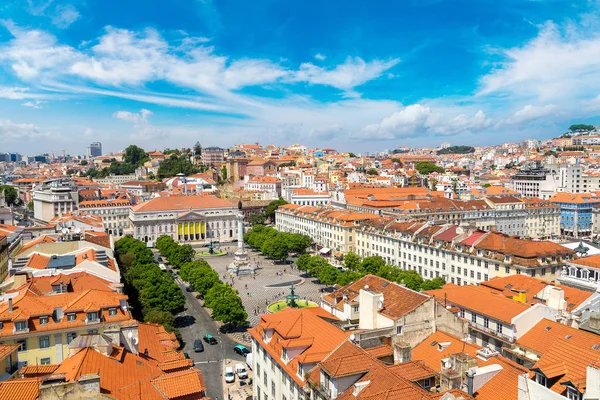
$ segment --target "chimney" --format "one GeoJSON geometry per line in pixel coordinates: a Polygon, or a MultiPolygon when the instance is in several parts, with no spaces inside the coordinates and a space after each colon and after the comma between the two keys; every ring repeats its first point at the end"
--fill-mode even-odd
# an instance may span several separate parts
{"type": "Polygon", "coordinates": [[[474,387],[473,383],[475,373],[470,370],[466,372],[467,384],[467,394],[468,392],[469,396],[473,396],[474,392],[473,387],[474,387]]]}
{"type": "Polygon", "coordinates": [[[13,309],[13,300],[12,298],[8,298],[8,312],[11,313],[12,313],[13,309]]]}

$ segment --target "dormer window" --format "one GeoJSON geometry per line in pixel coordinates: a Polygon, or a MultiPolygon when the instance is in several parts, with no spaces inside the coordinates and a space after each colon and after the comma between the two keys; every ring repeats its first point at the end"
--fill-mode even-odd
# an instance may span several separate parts
{"type": "Polygon", "coordinates": [[[70,322],[76,321],[76,314],[74,313],[70,313],[68,314],[67,315],[67,321],[70,322]]]}
{"type": "Polygon", "coordinates": [[[282,348],[282,360],[287,362],[288,361],[287,354],[287,350],[286,348],[282,348]]]}
{"type": "Polygon", "coordinates": [[[116,316],[117,314],[117,309],[115,308],[109,308],[108,313],[109,316],[116,316]]]}
{"type": "Polygon", "coordinates": [[[41,317],[40,317],[39,321],[40,325],[47,325],[48,323],[48,316],[43,316],[41,317]]]}
{"type": "Polygon", "coordinates": [[[541,385],[545,387],[547,387],[547,377],[543,374],[539,372],[536,372],[536,382],[541,385]]]}
{"type": "Polygon", "coordinates": [[[19,332],[20,331],[26,331],[27,327],[27,325],[26,321],[15,321],[14,327],[15,325],[15,331],[19,332]]]}

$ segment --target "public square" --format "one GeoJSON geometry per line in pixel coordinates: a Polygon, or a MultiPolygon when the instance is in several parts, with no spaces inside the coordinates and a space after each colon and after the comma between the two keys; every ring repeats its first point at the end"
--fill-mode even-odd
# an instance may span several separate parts
{"type": "Polygon", "coordinates": [[[237,248],[236,243],[221,246],[223,250],[229,251],[228,255],[216,257],[208,257],[204,258],[219,274],[224,282],[229,282],[238,290],[249,318],[250,325],[254,326],[259,322],[260,314],[268,313],[267,305],[275,301],[284,299],[286,295],[289,295],[291,282],[295,282],[295,292],[301,301],[305,299],[319,303],[320,297],[320,289],[326,286],[318,283],[316,279],[311,277],[305,278],[302,272],[293,268],[293,261],[285,265],[281,264],[276,264],[262,256],[257,252],[247,249],[251,262],[259,265],[254,277],[249,275],[236,277],[231,277],[227,272],[227,266],[233,261],[233,254],[237,248]],[[290,283],[279,287],[268,287],[272,285],[280,285],[285,283],[290,283]]]}

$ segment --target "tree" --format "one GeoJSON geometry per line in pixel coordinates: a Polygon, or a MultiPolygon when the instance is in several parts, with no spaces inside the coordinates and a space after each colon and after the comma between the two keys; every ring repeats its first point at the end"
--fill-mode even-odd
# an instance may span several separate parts
{"type": "Polygon", "coordinates": [[[0,192],[4,193],[6,203],[10,206],[16,204],[16,202],[18,198],[18,193],[15,187],[7,185],[2,185],[4,186],[0,186],[0,192]]]}
{"type": "Polygon", "coordinates": [[[571,132],[582,131],[592,131],[596,128],[592,125],[580,124],[574,124],[570,126],[569,129],[571,132]]]}
{"type": "Polygon", "coordinates": [[[144,321],[147,322],[159,324],[164,326],[167,331],[172,332],[175,328],[175,318],[171,313],[163,311],[153,310],[149,310],[144,317],[144,321]]]}
{"type": "Polygon", "coordinates": [[[428,175],[434,172],[442,173],[445,172],[445,169],[439,166],[438,166],[432,162],[418,162],[415,167],[421,175],[428,175]]]}
{"type": "Polygon", "coordinates": [[[224,164],[221,168],[221,177],[224,182],[227,181],[228,177],[227,168],[224,164]]]}
{"type": "Polygon", "coordinates": [[[434,290],[442,288],[446,283],[444,279],[441,277],[437,277],[430,280],[428,280],[424,281],[421,285],[421,289],[424,290],[434,290]]]}
{"type": "Polygon", "coordinates": [[[275,212],[279,206],[285,205],[289,203],[288,202],[281,198],[279,199],[271,202],[266,208],[265,212],[265,216],[270,219],[275,220],[275,212]]]}
{"type": "Polygon", "coordinates": [[[446,154],[468,154],[473,153],[475,152],[475,148],[471,146],[451,146],[444,149],[441,149],[437,151],[438,156],[439,155],[446,154]]]}
{"type": "Polygon", "coordinates": [[[402,161],[398,158],[393,158],[391,159],[396,165],[397,163],[399,167],[402,167],[403,165],[402,161]]]}
{"type": "Polygon", "coordinates": [[[248,223],[252,226],[259,224],[264,225],[266,221],[266,217],[264,213],[265,212],[256,212],[258,213],[253,213],[248,216],[248,223]]]}
{"type": "Polygon", "coordinates": [[[318,278],[322,269],[330,265],[328,261],[322,257],[318,256],[313,256],[309,262],[307,267],[308,269],[309,274],[313,276],[318,278]]]}
{"type": "Polygon", "coordinates": [[[158,174],[158,178],[161,179],[172,177],[180,173],[182,173],[187,176],[200,172],[200,169],[190,162],[189,156],[183,155],[171,154],[170,157],[162,161],[159,165],[158,174]]]}
{"type": "Polygon", "coordinates": [[[318,276],[319,280],[322,284],[328,285],[332,285],[336,283],[339,275],[340,274],[339,269],[331,265],[327,265],[322,268],[319,272],[318,276]]]}
{"type": "Polygon", "coordinates": [[[348,285],[349,283],[354,282],[361,278],[363,275],[358,272],[346,270],[339,274],[337,280],[337,284],[341,285],[342,286],[348,285]]]}
{"type": "Polygon", "coordinates": [[[88,165],[88,161],[86,160],[82,160],[80,163],[81,166],[86,166],[88,165]]]}
{"type": "Polygon", "coordinates": [[[369,175],[379,175],[379,173],[376,168],[371,168],[365,172],[369,175]]]}
{"type": "Polygon", "coordinates": [[[406,271],[402,279],[402,282],[409,288],[416,291],[420,290],[423,282],[423,280],[422,276],[417,273],[416,271],[412,270],[410,271],[406,271]]]}
{"type": "Polygon", "coordinates": [[[359,265],[360,265],[360,256],[357,254],[353,252],[348,252],[344,257],[344,261],[343,259],[345,269],[352,271],[356,271],[357,270],[359,265]]]}
{"type": "Polygon", "coordinates": [[[123,160],[124,162],[137,167],[143,164],[148,158],[145,151],[141,148],[135,145],[129,145],[125,150],[123,154],[123,160]]]}
{"type": "Polygon", "coordinates": [[[241,299],[237,296],[228,295],[222,298],[216,303],[212,309],[212,314],[213,318],[222,322],[225,324],[231,324],[235,326],[240,326],[246,323],[248,316],[242,304],[241,299]]]}
{"type": "Polygon", "coordinates": [[[289,251],[287,242],[284,237],[284,235],[279,234],[272,238],[265,241],[261,248],[262,253],[271,258],[277,260],[284,262],[289,255],[289,251]]]}
{"type": "Polygon", "coordinates": [[[360,263],[357,270],[363,274],[376,274],[382,266],[386,265],[385,260],[380,256],[370,256],[372,257],[367,257],[360,263]]]}
{"type": "Polygon", "coordinates": [[[348,155],[349,158],[355,158],[356,156],[356,154],[352,152],[349,152],[348,155]]]}
{"type": "Polygon", "coordinates": [[[202,147],[199,141],[197,141],[194,146],[193,149],[194,155],[196,156],[200,156],[202,152],[202,147]]]}
{"type": "Polygon", "coordinates": [[[30,201],[27,205],[28,210],[33,211],[34,207],[34,205],[32,201],[30,201]]]}
{"type": "Polygon", "coordinates": [[[302,254],[296,261],[297,268],[301,271],[306,271],[308,268],[309,263],[312,257],[308,254],[302,254]]]}
{"type": "Polygon", "coordinates": [[[312,239],[307,235],[296,234],[284,233],[283,232],[279,234],[281,234],[287,242],[289,251],[293,253],[303,254],[306,250],[312,243],[312,239]]]}

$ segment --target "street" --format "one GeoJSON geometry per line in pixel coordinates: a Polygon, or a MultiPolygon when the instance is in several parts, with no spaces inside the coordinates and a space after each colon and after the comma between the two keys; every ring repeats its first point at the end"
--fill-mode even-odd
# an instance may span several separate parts
{"type": "Polygon", "coordinates": [[[194,362],[195,366],[202,371],[207,387],[207,395],[213,399],[219,398],[222,399],[223,388],[222,383],[223,365],[222,361],[225,359],[231,359],[245,363],[245,358],[233,352],[233,348],[238,344],[226,335],[221,333],[207,311],[203,308],[193,294],[185,291],[185,285],[181,283],[180,277],[176,281],[186,297],[186,310],[176,316],[176,323],[182,322],[182,326],[179,327],[185,345],[182,351],[186,352],[194,362]],[[207,332],[217,339],[218,344],[211,345],[203,341],[204,348],[204,352],[195,353],[193,349],[193,343],[195,339],[201,339],[207,332]]]}

